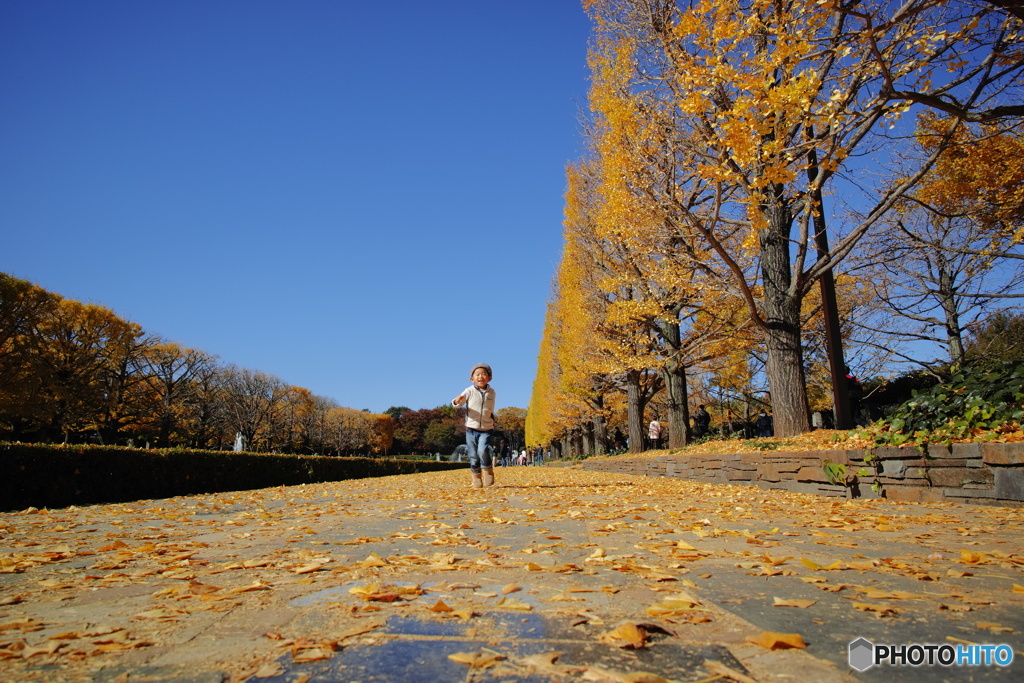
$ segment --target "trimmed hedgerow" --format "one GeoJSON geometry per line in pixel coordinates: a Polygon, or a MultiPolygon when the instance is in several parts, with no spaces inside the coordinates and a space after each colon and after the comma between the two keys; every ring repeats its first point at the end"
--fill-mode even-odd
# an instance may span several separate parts
{"type": "Polygon", "coordinates": [[[362,458],[261,454],[177,449],[147,450],[103,446],[0,443],[0,508],[7,510],[119,502],[252,489],[463,468],[468,465],[462,463],[362,458]]]}

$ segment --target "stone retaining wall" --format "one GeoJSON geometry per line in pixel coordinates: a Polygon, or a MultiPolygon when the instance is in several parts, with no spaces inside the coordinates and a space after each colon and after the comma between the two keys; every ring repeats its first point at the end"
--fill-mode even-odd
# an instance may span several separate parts
{"type": "Polygon", "coordinates": [[[1024,443],[976,444],[932,445],[923,452],[913,448],[880,447],[870,450],[835,450],[811,452],[765,452],[753,454],[716,455],[672,455],[626,458],[592,458],[582,462],[583,469],[639,475],[675,477],[697,481],[746,485],[839,497],[885,498],[896,501],[945,501],[1024,507],[1024,443]],[[830,483],[824,467],[829,462],[845,466],[845,483],[830,483]]]}

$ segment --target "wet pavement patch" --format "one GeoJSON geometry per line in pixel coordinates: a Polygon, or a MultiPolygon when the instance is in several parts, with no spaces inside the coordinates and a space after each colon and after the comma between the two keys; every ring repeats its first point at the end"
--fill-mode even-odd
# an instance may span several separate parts
{"type": "Polygon", "coordinates": [[[552,680],[569,680],[579,677],[539,671],[519,662],[528,656],[557,653],[557,667],[595,667],[623,673],[647,672],[678,681],[706,680],[710,674],[703,666],[705,660],[716,660],[736,671],[747,672],[726,647],[684,645],[653,639],[649,647],[638,650],[622,649],[601,643],[592,635],[539,615],[495,611],[469,621],[434,620],[391,616],[383,628],[375,634],[373,643],[348,645],[329,659],[294,665],[287,656],[278,661],[284,670],[276,676],[249,680],[253,683],[288,683],[300,678],[312,683],[338,683],[352,681],[375,681],[387,683],[507,680],[545,683],[552,680]],[[478,653],[501,656],[493,667],[472,669],[448,657],[460,653],[478,653]]]}
{"type": "MultiPolygon", "coordinates": [[[[227,676],[219,672],[186,673],[179,667],[131,667],[119,666],[100,670],[93,678],[93,683],[222,683],[227,676]]],[[[44,678],[40,680],[60,680],[58,675],[55,679],[44,678]]]]}

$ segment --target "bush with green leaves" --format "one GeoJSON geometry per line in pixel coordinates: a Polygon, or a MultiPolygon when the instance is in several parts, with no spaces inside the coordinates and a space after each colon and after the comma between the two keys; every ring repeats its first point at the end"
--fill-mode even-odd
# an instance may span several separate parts
{"type": "Polygon", "coordinates": [[[926,391],[916,392],[912,398],[900,406],[887,418],[873,425],[871,431],[878,445],[893,445],[937,443],[950,443],[956,440],[996,438],[1000,433],[1019,429],[1024,420],[1024,361],[1011,361],[961,368],[946,381],[926,391]]]}

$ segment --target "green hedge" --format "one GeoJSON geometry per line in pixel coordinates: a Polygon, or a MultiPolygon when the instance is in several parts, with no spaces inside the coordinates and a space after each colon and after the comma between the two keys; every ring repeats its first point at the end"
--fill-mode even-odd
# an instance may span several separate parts
{"type": "Polygon", "coordinates": [[[464,468],[466,463],[359,458],[260,454],[193,450],[147,450],[101,446],[63,446],[11,443],[0,443],[0,509],[8,511],[32,507],[47,508],[165,498],[175,496],[232,491],[464,468]]]}

